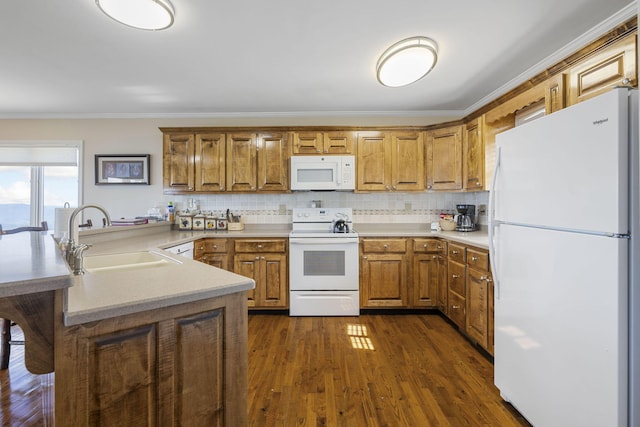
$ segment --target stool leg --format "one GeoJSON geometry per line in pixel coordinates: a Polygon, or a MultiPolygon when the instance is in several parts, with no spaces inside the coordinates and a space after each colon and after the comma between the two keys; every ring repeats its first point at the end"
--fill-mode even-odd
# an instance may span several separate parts
{"type": "Polygon", "coordinates": [[[0,342],[0,370],[4,370],[8,368],[9,364],[10,352],[11,328],[11,321],[8,319],[0,319],[0,335],[1,333],[0,342]]]}

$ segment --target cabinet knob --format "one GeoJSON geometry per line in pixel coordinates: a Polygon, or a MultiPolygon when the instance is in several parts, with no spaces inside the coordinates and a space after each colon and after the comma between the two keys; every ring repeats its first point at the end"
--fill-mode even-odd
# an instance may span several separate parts
{"type": "Polygon", "coordinates": [[[388,244],[384,244],[383,247],[384,249],[388,249],[388,244]]]}
{"type": "Polygon", "coordinates": [[[223,187],[220,188],[221,191],[225,191],[225,188],[223,187]]]}
{"type": "Polygon", "coordinates": [[[623,86],[624,85],[626,85],[630,84],[630,79],[625,77],[622,81],[623,86]]]}
{"type": "Polygon", "coordinates": [[[259,258],[262,260],[263,260],[266,258],[263,256],[259,258]]]}
{"type": "Polygon", "coordinates": [[[319,149],[315,150],[319,153],[322,151],[319,149]]]}
{"type": "Polygon", "coordinates": [[[479,280],[482,281],[486,281],[487,279],[487,277],[485,276],[480,276],[479,280]]]}
{"type": "Polygon", "coordinates": [[[458,250],[452,250],[452,254],[456,255],[460,253],[459,252],[458,250]]]}
{"type": "Polygon", "coordinates": [[[477,261],[478,259],[478,257],[472,256],[471,259],[473,261],[477,261]]]}
{"type": "Polygon", "coordinates": [[[366,259],[364,260],[368,259],[368,256],[363,256],[363,259],[366,259]]]}
{"type": "Polygon", "coordinates": [[[213,245],[213,249],[217,249],[217,245],[213,245]]]}
{"type": "Polygon", "coordinates": [[[252,187],[249,189],[254,190],[255,190],[255,187],[252,187]]]}
{"type": "MultiPolygon", "coordinates": [[[[438,244],[437,249],[441,249],[443,248],[439,245],[438,244]]],[[[425,246],[426,246],[426,245],[425,244],[425,246]]]]}
{"type": "Polygon", "coordinates": [[[486,279],[485,279],[487,283],[491,283],[492,282],[492,278],[490,277],[486,277],[486,279]]]}
{"type": "Polygon", "coordinates": [[[458,309],[461,307],[458,305],[452,305],[452,309],[458,309]]]}
{"type": "Polygon", "coordinates": [[[200,246],[199,249],[200,250],[204,250],[204,246],[200,246]]]}
{"type": "Polygon", "coordinates": [[[437,255],[433,255],[432,258],[432,259],[436,259],[439,257],[437,255]]]}
{"type": "Polygon", "coordinates": [[[398,186],[394,185],[392,186],[393,190],[396,190],[398,188],[396,187],[398,186]]]}
{"type": "Polygon", "coordinates": [[[427,189],[431,189],[432,187],[432,185],[427,185],[427,189]]]}
{"type": "Polygon", "coordinates": [[[481,186],[481,185],[480,181],[477,181],[476,184],[477,186],[481,186]]]}
{"type": "Polygon", "coordinates": [[[324,153],[328,153],[328,149],[326,149],[325,148],[324,153]]]}
{"type": "Polygon", "coordinates": [[[461,276],[454,274],[452,274],[452,278],[455,279],[459,278],[461,276]]]}
{"type": "Polygon", "coordinates": [[[387,191],[391,189],[390,188],[387,184],[385,187],[385,188],[387,191]]]}
{"type": "Polygon", "coordinates": [[[262,248],[264,246],[262,244],[258,244],[257,246],[258,248],[262,248]]]}
{"type": "Polygon", "coordinates": [[[255,260],[259,260],[261,258],[257,256],[256,255],[255,260]]]}

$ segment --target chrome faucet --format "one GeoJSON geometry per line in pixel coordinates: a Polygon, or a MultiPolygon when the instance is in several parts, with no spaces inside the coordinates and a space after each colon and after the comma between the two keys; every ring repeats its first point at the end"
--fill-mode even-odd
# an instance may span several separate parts
{"type": "Polygon", "coordinates": [[[90,245],[84,244],[78,244],[79,236],[77,228],[75,225],[75,219],[81,211],[87,208],[94,208],[100,210],[103,214],[106,220],[106,226],[111,226],[111,219],[109,214],[106,209],[99,205],[93,204],[87,204],[74,209],[69,219],[69,233],[70,237],[66,247],[66,259],[69,266],[75,275],[79,275],[84,274],[83,265],[83,252],[90,247],[90,245]]]}

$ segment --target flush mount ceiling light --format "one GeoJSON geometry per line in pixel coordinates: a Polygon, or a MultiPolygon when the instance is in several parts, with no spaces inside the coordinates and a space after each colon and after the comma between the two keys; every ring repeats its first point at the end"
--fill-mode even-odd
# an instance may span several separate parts
{"type": "Polygon", "coordinates": [[[420,36],[405,39],[394,44],[383,53],[377,63],[376,68],[378,81],[382,84],[389,87],[401,87],[416,82],[428,74],[436,64],[437,60],[437,44],[432,39],[420,36]]]}
{"type": "Polygon", "coordinates": [[[138,29],[149,30],[162,30],[171,26],[174,21],[174,10],[169,0],[95,0],[98,7],[108,16],[116,21],[128,26],[138,29]]]}

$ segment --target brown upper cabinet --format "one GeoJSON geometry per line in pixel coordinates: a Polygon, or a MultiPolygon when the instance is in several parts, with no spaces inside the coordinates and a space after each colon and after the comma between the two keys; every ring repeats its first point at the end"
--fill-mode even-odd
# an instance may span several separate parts
{"type": "Polygon", "coordinates": [[[236,192],[285,192],[289,189],[288,140],[288,132],[275,132],[273,133],[234,133],[228,135],[227,174],[227,180],[229,187],[229,191],[236,192]]]}
{"type": "Polygon", "coordinates": [[[293,132],[293,137],[292,152],[296,155],[319,155],[323,154],[336,155],[346,155],[354,153],[354,132],[348,131],[301,131],[297,132],[293,132]]]}
{"type": "Polygon", "coordinates": [[[636,34],[632,34],[611,45],[594,53],[570,69],[567,74],[567,97],[568,105],[572,105],[600,94],[616,86],[637,86],[637,55],[636,51],[637,39],[636,34]]]}
{"type": "Polygon", "coordinates": [[[465,125],[463,139],[463,157],[464,161],[463,176],[463,188],[467,191],[476,191],[484,189],[484,116],[480,116],[465,125]]]}
{"type": "Polygon", "coordinates": [[[195,156],[194,147],[195,135],[191,133],[178,133],[174,134],[164,134],[163,141],[163,182],[164,192],[170,194],[184,192],[195,191],[195,156]]]}
{"type": "Polygon", "coordinates": [[[365,131],[358,133],[357,142],[357,191],[421,191],[425,189],[424,170],[424,136],[422,131],[401,131],[387,132],[365,131]]]}
{"type": "Polygon", "coordinates": [[[456,125],[443,128],[427,131],[426,179],[428,190],[462,190],[462,150],[463,146],[462,141],[463,125],[456,125]]]}
{"type": "Polygon", "coordinates": [[[172,194],[190,192],[258,192],[262,191],[287,192],[289,187],[289,153],[287,132],[262,133],[246,132],[227,133],[223,132],[204,132],[202,133],[165,133],[163,145],[163,184],[165,194],[172,194]]]}

